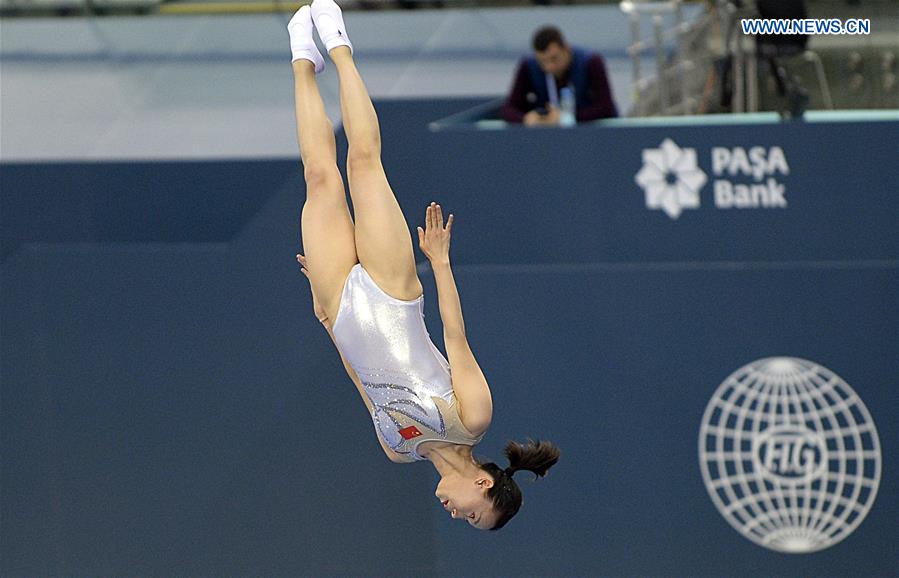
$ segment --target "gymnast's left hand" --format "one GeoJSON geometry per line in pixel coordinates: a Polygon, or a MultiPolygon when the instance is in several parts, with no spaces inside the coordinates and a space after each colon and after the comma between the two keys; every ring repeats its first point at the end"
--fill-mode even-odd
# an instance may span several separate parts
{"type": "MultiPolygon", "coordinates": [[[[314,291],[311,286],[311,279],[310,281],[310,288],[312,293],[314,314],[319,321],[323,323],[327,322],[327,316],[317,299],[314,291]]],[[[309,273],[305,256],[301,254],[297,254],[296,257],[297,261],[300,265],[302,273],[309,279],[309,273]]]]}
{"type": "Polygon", "coordinates": [[[417,227],[420,248],[432,264],[449,263],[449,250],[452,226],[454,218],[450,213],[445,228],[441,206],[433,202],[426,208],[425,229],[417,227]]]}

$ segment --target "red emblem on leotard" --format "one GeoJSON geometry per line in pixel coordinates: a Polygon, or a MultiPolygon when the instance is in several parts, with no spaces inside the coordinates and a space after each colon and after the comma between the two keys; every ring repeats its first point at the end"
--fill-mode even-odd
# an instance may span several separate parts
{"type": "Polygon", "coordinates": [[[414,426],[410,426],[399,430],[400,435],[407,440],[423,435],[418,428],[414,426]]]}

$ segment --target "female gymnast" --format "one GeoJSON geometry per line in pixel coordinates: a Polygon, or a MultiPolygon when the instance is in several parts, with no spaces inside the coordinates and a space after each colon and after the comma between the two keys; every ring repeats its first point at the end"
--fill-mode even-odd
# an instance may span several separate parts
{"type": "Polygon", "coordinates": [[[499,530],[518,512],[522,501],[521,491],[511,476],[521,468],[542,476],[559,459],[560,450],[548,442],[508,443],[504,451],[511,464],[505,470],[491,462],[480,462],[471,451],[481,440],[493,419],[490,388],[467,342],[459,298],[450,264],[449,251],[453,214],[444,222],[441,206],[432,202],[425,210],[425,228],[418,227],[419,247],[430,261],[436,282],[448,361],[430,339],[423,317],[423,288],[417,276],[413,248],[405,218],[387,180],[381,161],[378,117],[356,67],[341,10],[333,0],[314,0],[311,6],[301,7],[288,24],[295,84],[297,130],[307,190],[301,221],[304,254],[296,257],[310,283],[315,314],[333,339],[346,369],[370,413],[381,446],[391,462],[431,461],[441,478],[434,493],[450,515],[482,530],[499,530]],[[324,60],[313,41],[314,26],[338,71],[343,122],[349,143],[347,172],[356,223],[351,218],[336,160],[335,138],[314,77],[324,69],[324,60]]]}

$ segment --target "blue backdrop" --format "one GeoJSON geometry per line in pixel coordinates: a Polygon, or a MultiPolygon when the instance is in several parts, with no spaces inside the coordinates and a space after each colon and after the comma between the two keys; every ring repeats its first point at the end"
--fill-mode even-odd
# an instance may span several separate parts
{"type": "MultiPolygon", "coordinates": [[[[470,342],[493,388],[496,418],[479,454],[496,458],[508,438],[538,437],[558,443],[564,456],[546,479],[533,484],[520,475],[526,501],[518,517],[499,533],[478,533],[448,519],[432,494],[437,476],[427,464],[393,465],[381,454],[369,420],[327,336],[312,315],[307,283],[294,264],[304,183],[295,160],[159,163],[2,165],[2,493],[1,573],[8,576],[59,575],[464,575],[869,576],[894,574],[897,563],[897,295],[897,122],[576,128],[485,132],[462,126],[429,133],[426,124],[470,102],[381,103],[385,164],[411,228],[420,223],[426,203],[435,199],[456,215],[453,256],[470,342]],[[844,377],[869,408],[883,444],[883,473],[877,499],[861,527],[839,544],[815,554],[787,555],[761,548],[731,528],[708,497],[699,468],[697,442],[703,411],[721,381],[748,362],[777,354],[811,359],[844,377]],[[705,184],[681,192],[689,205],[675,218],[648,205],[635,176],[667,138],[686,154],[663,178],[675,185],[678,172],[700,170],[705,184]],[[724,209],[714,206],[715,180],[748,187],[772,179],[782,189],[787,208],[724,209]],[[735,157],[756,147],[755,164],[775,167],[756,180],[735,157]],[[780,147],[789,171],[775,160],[780,147]]],[[[422,262],[427,323],[441,350],[439,316],[432,275],[422,262]]]]}

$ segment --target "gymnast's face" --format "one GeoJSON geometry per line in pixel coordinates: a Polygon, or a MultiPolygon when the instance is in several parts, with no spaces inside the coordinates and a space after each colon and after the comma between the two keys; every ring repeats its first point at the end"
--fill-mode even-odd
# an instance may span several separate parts
{"type": "Polygon", "coordinates": [[[567,46],[563,46],[556,42],[551,42],[544,51],[537,51],[535,55],[539,65],[544,72],[551,74],[558,78],[563,76],[570,66],[572,56],[571,51],[567,46]]]}
{"type": "Polygon", "coordinates": [[[457,474],[448,475],[443,477],[438,484],[435,494],[452,518],[461,520],[477,529],[488,530],[496,524],[497,514],[494,510],[492,500],[487,496],[487,492],[494,484],[492,477],[482,470],[475,478],[467,477],[457,474]]]}

